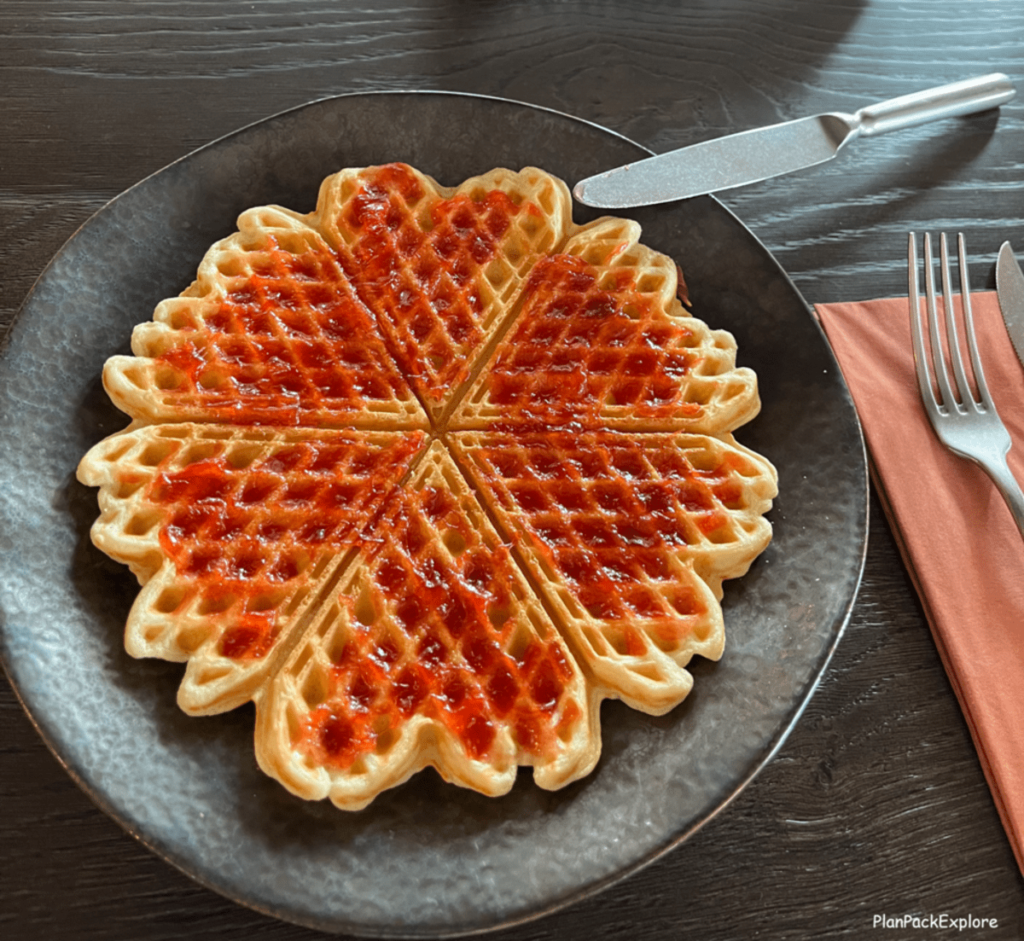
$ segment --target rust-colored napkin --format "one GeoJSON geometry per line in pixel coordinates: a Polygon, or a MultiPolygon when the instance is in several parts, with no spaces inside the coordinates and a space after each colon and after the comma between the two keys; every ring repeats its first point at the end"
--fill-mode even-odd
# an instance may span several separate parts
{"type": "MultiPolygon", "coordinates": [[[[861,419],[872,464],[872,474],[922,603],[945,667],[966,718],[999,813],[1022,872],[1024,868],[1024,542],[998,490],[978,466],[949,452],[937,439],[923,410],[914,372],[907,300],[903,298],[816,306],[816,311],[839,361],[861,419]]],[[[992,397],[1014,443],[1007,460],[1018,481],[1024,482],[1024,372],[1013,351],[993,292],[971,295],[981,356],[992,397]]]]}

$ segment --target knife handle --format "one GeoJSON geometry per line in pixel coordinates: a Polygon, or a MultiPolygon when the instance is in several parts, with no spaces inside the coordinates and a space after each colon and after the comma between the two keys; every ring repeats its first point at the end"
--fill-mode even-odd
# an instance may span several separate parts
{"type": "Polygon", "coordinates": [[[854,116],[860,136],[871,136],[944,118],[969,114],[997,107],[1013,98],[1016,90],[1009,78],[1000,72],[953,83],[884,101],[861,108],[854,116]]]}

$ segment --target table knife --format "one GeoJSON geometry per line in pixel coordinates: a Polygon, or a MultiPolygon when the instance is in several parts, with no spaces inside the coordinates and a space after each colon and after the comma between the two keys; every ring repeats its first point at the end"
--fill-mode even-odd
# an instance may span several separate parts
{"type": "Polygon", "coordinates": [[[573,192],[577,200],[586,205],[604,210],[657,204],[745,185],[819,164],[834,158],[845,145],[861,136],[867,137],[939,119],[995,108],[1013,98],[1016,90],[1006,74],[993,73],[866,106],[853,114],[828,113],[717,138],[619,167],[577,182],[573,192]]]}
{"type": "Polygon", "coordinates": [[[1019,360],[1024,364],[1024,275],[1013,253],[1009,241],[1002,243],[997,259],[996,268],[996,283],[998,300],[1004,321],[1013,346],[1019,360]]]}

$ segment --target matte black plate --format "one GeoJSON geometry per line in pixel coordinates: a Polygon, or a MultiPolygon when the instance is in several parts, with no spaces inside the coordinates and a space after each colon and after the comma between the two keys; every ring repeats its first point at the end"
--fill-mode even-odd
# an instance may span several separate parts
{"type": "Polygon", "coordinates": [[[127,350],[132,326],[149,319],[156,302],[187,287],[208,244],[231,232],[243,209],[271,202],[308,212],[322,178],[342,167],[405,160],[450,186],[495,166],[541,166],[570,182],[648,154],[643,148],[604,129],[546,110],[497,99],[442,93],[386,93],[332,98],[280,115],[215,142],[139,183],[95,215],[55,257],[21,310],[0,363],[0,600],[3,661],[40,733],[72,775],[104,809],[149,847],[199,881],[244,904],[311,927],[367,935],[437,936],[497,927],[542,914],[607,885],[686,838],[736,794],[778,748],[811,694],[844,628],[859,583],[866,540],[868,477],[856,413],[832,356],[803,299],[763,246],[710,196],[636,212],[646,243],[676,258],[685,269],[695,312],[738,337],[740,362],[758,370],[764,409],[738,436],[779,467],[781,494],[772,513],[776,539],[746,577],[726,587],[727,650],[721,663],[696,662],[694,692],[682,706],[658,720],[609,702],[603,708],[604,757],[591,777],[553,795],[536,788],[525,770],[511,794],[495,801],[446,785],[429,770],[355,814],[297,800],[258,770],[253,756],[251,707],[214,718],[188,719],[174,705],[180,665],[131,659],[122,651],[122,629],[137,586],[129,571],[92,548],[87,532],[97,513],[96,494],[74,480],[75,465],[90,445],[127,423],[101,390],[100,371],[106,357],[127,350]]]}

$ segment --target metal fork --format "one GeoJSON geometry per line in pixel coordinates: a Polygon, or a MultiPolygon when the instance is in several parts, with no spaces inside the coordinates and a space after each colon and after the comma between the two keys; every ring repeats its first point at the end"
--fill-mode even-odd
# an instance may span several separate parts
{"type": "Polygon", "coordinates": [[[1024,537],[1024,494],[1009,469],[1005,457],[1011,446],[1011,439],[992,402],[978,351],[971,307],[965,243],[962,233],[958,235],[959,279],[963,325],[970,361],[978,393],[976,398],[968,379],[957,333],[946,235],[940,235],[941,284],[947,348],[956,384],[956,392],[950,384],[938,315],[933,270],[934,266],[930,235],[924,235],[926,315],[930,342],[932,368],[925,348],[918,280],[915,235],[910,233],[908,254],[910,314],[916,374],[925,410],[940,441],[953,452],[980,465],[996,485],[1010,509],[1019,529],[1024,537]],[[932,379],[932,369],[939,392],[937,397],[932,379]]]}

